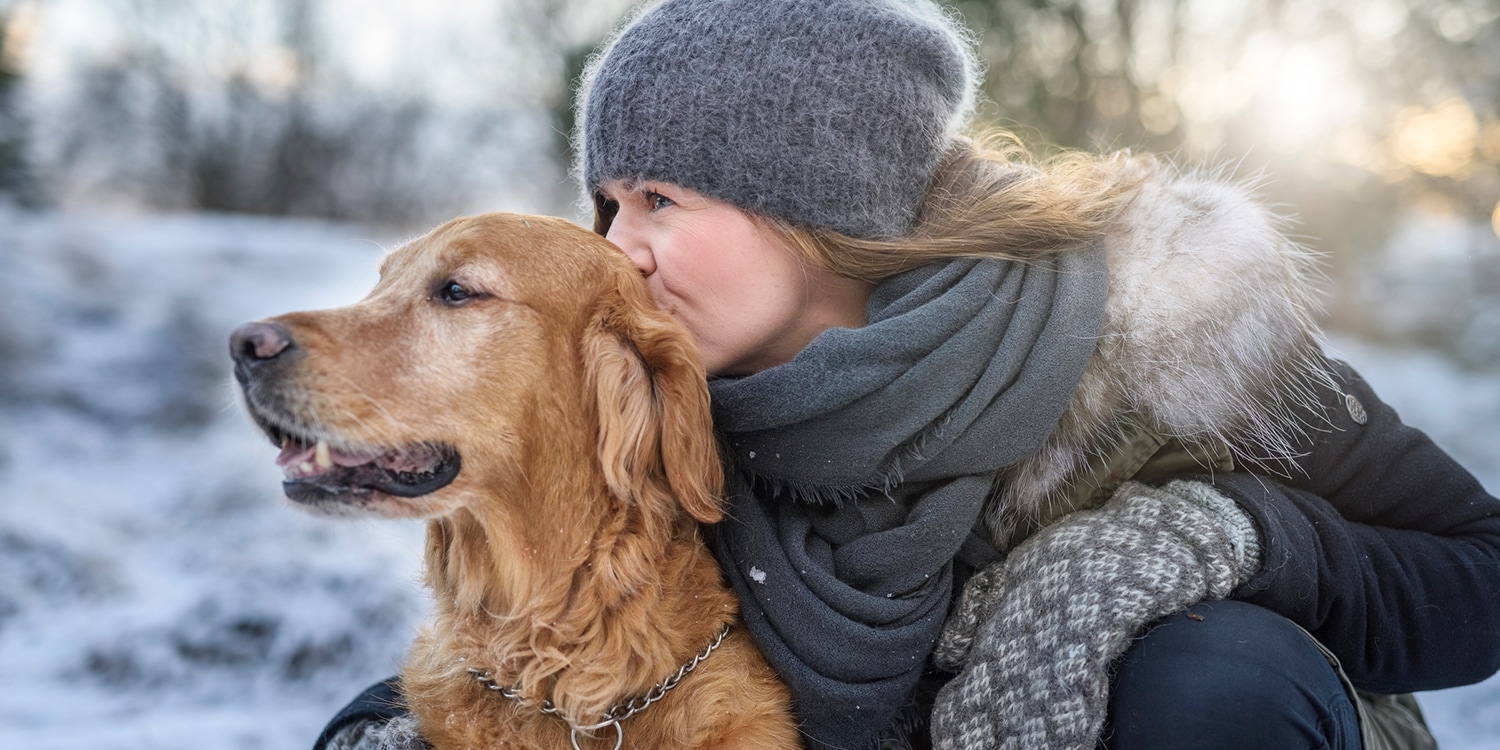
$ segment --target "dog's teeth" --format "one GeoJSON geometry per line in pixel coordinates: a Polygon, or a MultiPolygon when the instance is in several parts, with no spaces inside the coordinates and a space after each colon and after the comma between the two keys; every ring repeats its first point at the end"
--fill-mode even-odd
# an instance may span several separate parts
{"type": "Polygon", "coordinates": [[[304,461],[298,467],[299,471],[305,474],[309,474],[313,472],[315,467],[314,467],[313,463],[304,461]]]}
{"type": "Polygon", "coordinates": [[[316,443],[315,452],[315,460],[317,467],[327,470],[333,467],[334,465],[328,444],[324,440],[320,440],[316,443]]]}
{"type": "Polygon", "coordinates": [[[291,440],[290,436],[286,436],[284,435],[282,439],[280,445],[282,449],[286,448],[290,444],[291,440]]]}

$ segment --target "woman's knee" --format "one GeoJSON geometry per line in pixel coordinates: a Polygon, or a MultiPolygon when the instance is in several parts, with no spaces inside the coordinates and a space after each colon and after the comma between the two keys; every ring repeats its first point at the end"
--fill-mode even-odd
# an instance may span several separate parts
{"type": "Polygon", "coordinates": [[[1109,746],[1118,750],[1136,747],[1255,747],[1360,748],[1356,710],[1337,672],[1311,638],[1289,621],[1265,609],[1240,602],[1206,602],[1158,621],[1119,662],[1111,694],[1109,746]]]}

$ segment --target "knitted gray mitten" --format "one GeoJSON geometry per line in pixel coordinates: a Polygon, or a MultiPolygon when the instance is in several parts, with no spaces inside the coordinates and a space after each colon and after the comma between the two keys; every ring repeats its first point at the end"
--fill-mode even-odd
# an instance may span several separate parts
{"type": "Polygon", "coordinates": [[[947,620],[932,655],[932,661],[938,667],[949,672],[959,672],[964,664],[980,625],[988,621],[1005,589],[1009,568],[1003,560],[992,564],[973,574],[965,584],[958,600],[947,620]]]}
{"type": "Polygon", "coordinates": [[[1260,547],[1254,523],[1235,503],[1204,483],[1176,480],[1159,489],[1128,481],[1100,508],[1073,514],[1040,531],[975,579],[978,588],[967,590],[941,641],[940,659],[965,662],[961,674],[940,691],[932,717],[933,747],[968,750],[976,748],[1094,748],[1107,714],[1109,668],[1148,623],[1200,601],[1223,598],[1260,568],[1260,547]],[[971,638],[961,632],[965,622],[980,622],[971,638]]]}

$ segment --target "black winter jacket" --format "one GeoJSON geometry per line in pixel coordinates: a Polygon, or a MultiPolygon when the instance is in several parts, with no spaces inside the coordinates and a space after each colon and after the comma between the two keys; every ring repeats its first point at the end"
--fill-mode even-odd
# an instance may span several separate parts
{"type": "Polygon", "coordinates": [[[1394,410],[1379,400],[1363,379],[1345,364],[1333,364],[1347,395],[1320,388],[1330,424],[1309,432],[1295,461],[1271,462],[1240,472],[1201,477],[1238,501],[1256,519],[1262,535],[1264,569],[1235,592],[1234,598],[1268,608],[1303,626],[1334,653],[1357,688],[1380,693],[1402,693],[1451,687],[1482,681],[1500,669],[1500,502],[1422,432],[1401,423],[1394,410]]]}

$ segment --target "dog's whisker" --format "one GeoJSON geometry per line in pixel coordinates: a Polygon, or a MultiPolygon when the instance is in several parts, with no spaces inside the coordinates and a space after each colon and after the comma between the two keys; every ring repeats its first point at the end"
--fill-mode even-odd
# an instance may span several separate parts
{"type": "Polygon", "coordinates": [[[385,424],[377,425],[356,414],[348,413],[347,416],[362,428],[367,430],[377,439],[369,441],[385,444],[396,444],[395,434],[406,427],[377,399],[371,396],[354,380],[343,373],[333,372],[331,375],[346,384],[353,394],[362,399],[381,415],[385,424]]]}

